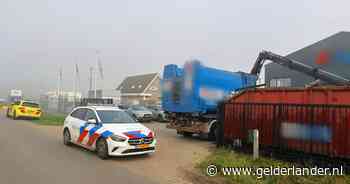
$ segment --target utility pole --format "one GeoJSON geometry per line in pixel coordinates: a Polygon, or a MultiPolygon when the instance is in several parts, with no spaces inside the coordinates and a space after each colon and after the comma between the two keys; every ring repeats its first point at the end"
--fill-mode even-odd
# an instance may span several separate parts
{"type": "Polygon", "coordinates": [[[58,97],[58,105],[57,103],[58,107],[58,111],[60,111],[61,107],[62,103],[61,105],[61,99],[62,101],[61,96],[62,87],[63,75],[62,68],[61,66],[59,70],[59,74],[58,89],[57,95],[58,97]]]}
{"type": "Polygon", "coordinates": [[[76,69],[75,67],[74,78],[74,84],[73,95],[74,95],[73,99],[74,107],[76,104],[76,84],[77,82],[76,77],[77,77],[76,73],[76,69]]]}
{"type": "MultiPolygon", "coordinates": [[[[97,71],[94,71],[94,98],[97,98],[97,71]]],[[[96,70],[98,70],[99,66],[98,68],[99,56],[99,50],[96,50],[96,70]]]]}
{"type": "Polygon", "coordinates": [[[97,63],[98,67],[97,65],[98,68],[100,80],[100,85],[101,95],[103,95],[102,92],[103,94],[104,85],[103,87],[104,81],[104,75],[102,63],[100,57],[98,57],[97,63]]]}
{"type": "Polygon", "coordinates": [[[92,88],[92,77],[93,67],[90,67],[89,70],[89,89],[91,92],[92,88]]]}
{"type": "Polygon", "coordinates": [[[81,81],[79,68],[77,63],[76,65],[77,69],[76,67],[77,77],[77,89],[80,95],[81,95],[81,81]]]}
{"type": "Polygon", "coordinates": [[[91,93],[93,89],[93,67],[90,67],[89,69],[90,73],[89,82],[89,93],[91,93]]]}
{"type": "Polygon", "coordinates": [[[97,77],[96,73],[97,73],[94,69],[93,73],[94,79],[94,98],[97,98],[97,77]]]}
{"type": "Polygon", "coordinates": [[[80,92],[80,89],[76,86],[80,85],[80,79],[78,66],[79,65],[75,64],[74,80],[74,105],[78,104],[76,102],[77,94],[77,90],[78,88],[80,92]]]}

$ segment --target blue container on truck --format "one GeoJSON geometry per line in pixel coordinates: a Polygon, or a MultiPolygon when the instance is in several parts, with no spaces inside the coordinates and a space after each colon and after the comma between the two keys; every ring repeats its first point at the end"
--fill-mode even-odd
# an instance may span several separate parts
{"type": "Polygon", "coordinates": [[[215,139],[217,123],[216,120],[216,115],[218,103],[223,100],[233,92],[238,89],[257,85],[256,84],[256,76],[241,72],[231,72],[203,66],[199,61],[186,62],[183,68],[173,64],[167,65],[164,68],[162,84],[162,108],[168,115],[170,121],[167,127],[172,129],[176,129],[178,134],[181,134],[185,136],[190,136],[193,134],[199,134],[199,135],[212,140],[215,139]]]}
{"type": "Polygon", "coordinates": [[[204,66],[198,61],[192,61],[186,63],[183,68],[181,68],[174,64],[166,65],[164,68],[162,86],[162,106],[165,111],[173,113],[188,113],[200,115],[201,114],[215,114],[216,112],[218,102],[223,100],[227,96],[237,89],[256,85],[256,76],[241,72],[231,72],[212,68],[204,66]]]}

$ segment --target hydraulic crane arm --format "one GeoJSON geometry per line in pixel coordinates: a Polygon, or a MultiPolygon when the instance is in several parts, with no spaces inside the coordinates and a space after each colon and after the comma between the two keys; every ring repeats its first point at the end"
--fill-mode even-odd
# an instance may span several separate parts
{"type": "Polygon", "coordinates": [[[295,61],[286,57],[278,55],[268,51],[261,51],[250,73],[254,75],[259,75],[263,66],[263,65],[266,60],[269,60],[273,62],[286,67],[292,70],[294,70],[305,74],[315,78],[315,79],[319,79],[327,83],[335,85],[348,85],[350,84],[350,80],[336,74],[317,68],[307,65],[297,61],[295,61]]]}

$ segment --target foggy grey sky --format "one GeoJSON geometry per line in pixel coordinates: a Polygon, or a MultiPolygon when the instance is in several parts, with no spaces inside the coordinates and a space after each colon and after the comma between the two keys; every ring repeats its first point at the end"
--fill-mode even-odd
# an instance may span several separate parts
{"type": "Polygon", "coordinates": [[[287,54],[340,31],[346,31],[350,29],[349,1],[301,0],[286,1],[274,0],[270,1],[194,0],[156,0],[142,1],[130,0],[126,1],[114,0],[107,1],[73,0],[61,0],[57,1],[37,0],[26,1],[20,0],[0,0],[0,96],[7,96],[11,88],[23,89],[25,95],[35,97],[44,92],[57,89],[58,67],[63,66],[64,80],[64,90],[73,90],[73,64],[78,62],[82,77],[82,89],[87,91],[88,83],[88,68],[96,62],[95,49],[100,50],[100,55],[105,71],[105,77],[104,88],[111,89],[116,87],[125,76],[153,72],[160,72],[165,64],[173,63],[182,65],[186,60],[196,58],[201,60],[206,65],[233,71],[249,71],[261,49],[269,50],[282,54],[287,54]]]}

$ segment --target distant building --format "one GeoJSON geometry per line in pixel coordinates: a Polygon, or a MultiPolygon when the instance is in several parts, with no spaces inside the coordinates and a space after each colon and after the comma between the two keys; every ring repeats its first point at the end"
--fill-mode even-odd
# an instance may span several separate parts
{"type": "Polygon", "coordinates": [[[23,99],[22,90],[15,89],[11,89],[13,90],[10,90],[10,95],[9,93],[8,101],[12,103],[18,101],[22,100],[23,99]]]}
{"type": "Polygon", "coordinates": [[[74,102],[74,96],[76,99],[80,99],[82,98],[82,94],[79,92],[68,92],[62,91],[59,93],[56,91],[51,91],[44,94],[49,97],[49,99],[53,100],[54,99],[58,99],[59,95],[63,98],[67,100],[66,101],[70,102],[74,102]]]}
{"type": "Polygon", "coordinates": [[[99,89],[98,90],[94,91],[96,90],[89,90],[88,93],[88,98],[102,98],[103,96],[103,90],[99,89]]]}
{"type": "Polygon", "coordinates": [[[121,102],[120,92],[115,90],[116,89],[104,89],[103,92],[103,94],[102,98],[109,99],[113,99],[113,103],[119,105],[121,102]]]}
{"type": "Polygon", "coordinates": [[[76,92],[66,92],[62,91],[59,93],[56,91],[50,91],[40,96],[40,103],[41,107],[48,111],[55,112],[67,113],[75,107],[74,101],[79,102],[83,95],[79,92],[75,93],[76,92]]]}
{"type": "Polygon", "coordinates": [[[121,104],[125,105],[142,104],[146,105],[151,104],[160,104],[161,94],[161,88],[160,83],[161,79],[159,74],[157,73],[150,73],[152,74],[148,74],[132,76],[126,77],[123,81],[117,88],[117,90],[119,90],[121,94],[121,104]]]}
{"type": "Polygon", "coordinates": [[[109,99],[113,99],[113,103],[116,104],[120,104],[121,99],[120,94],[120,92],[115,90],[116,89],[99,89],[97,90],[96,91],[96,97],[95,94],[95,90],[88,90],[88,93],[87,98],[96,98],[109,99]]]}
{"type": "MultiPolygon", "coordinates": [[[[320,68],[326,71],[334,73],[350,80],[350,32],[340,32],[313,44],[290,54],[285,56],[296,61],[315,67],[320,68]]],[[[302,73],[295,71],[289,69],[280,65],[274,63],[270,63],[265,66],[265,83],[270,87],[302,87],[311,82],[315,80],[314,78],[302,73]]]]}

